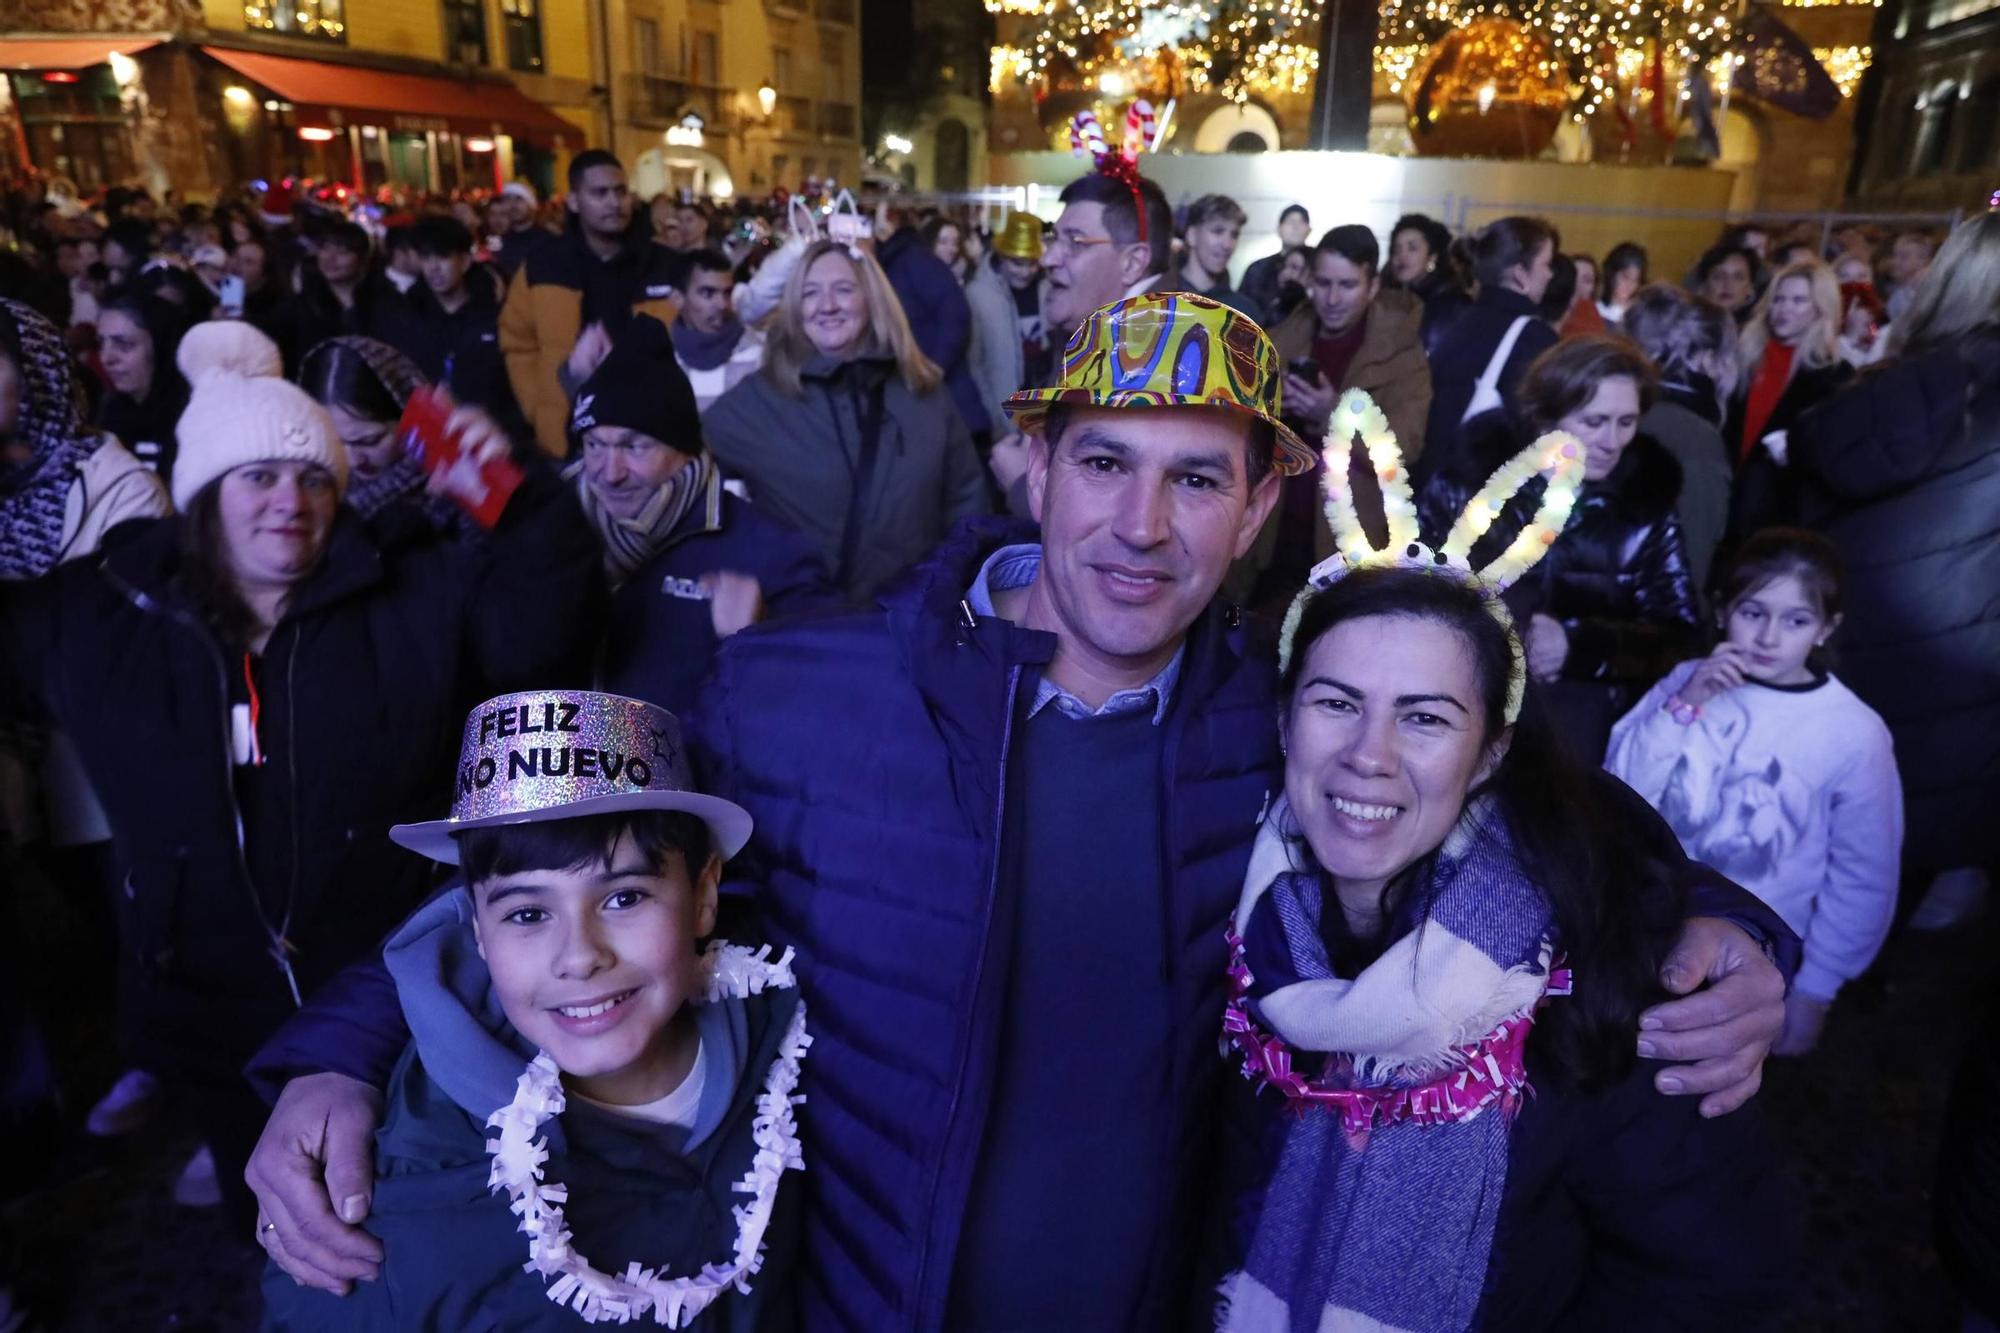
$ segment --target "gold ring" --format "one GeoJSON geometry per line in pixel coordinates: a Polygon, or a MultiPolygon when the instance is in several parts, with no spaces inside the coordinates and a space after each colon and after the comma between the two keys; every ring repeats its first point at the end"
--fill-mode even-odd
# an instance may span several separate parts
{"type": "Polygon", "coordinates": [[[260,1232],[273,1232],[277,1229],[275,1223],[265,1222],[260,1228],[260,1232]]]}

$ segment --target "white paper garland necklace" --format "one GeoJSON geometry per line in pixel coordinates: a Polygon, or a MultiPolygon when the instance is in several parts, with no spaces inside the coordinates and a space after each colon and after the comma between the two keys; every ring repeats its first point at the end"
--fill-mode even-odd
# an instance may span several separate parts
{"type": "MultiPolygon", "coordinates": [[[[566,1106],[558,1066],[541,1051],[518,1079],[514,1100],[486,1121],[501,1134],[486,1145],[493,1158],[489,1188],[509,1192],[521,1232],[529,1236],[527,1271],[557,1279],[545,1289],[550,1300],[574,1309],[585,1322],[629,1323],[650,1313],[654,1323],[682,1329],[728,1289],[748,1295],[751,1279],[762,1266],[764,1242],[783,1172],[805,1169],[792,1108],[806,1100],[794,1094],[801,1060],[812,1041],[805,1031],[806,1007],[800,999],[759,1094],[752,1130],[757,1151],[749,1170],[732,1188],[752,1199],[732,1209],[738,1227],[733,1252],[725,1262],[706,1264],[698,1274],[674,1278],[632,1262],[618,1277],[600,1272],[573,1248],[561,1206],[567,1200],[567,1186],[541,1183],[548,1154],[546,1137],[536,1139],[537,1130],[566,1106]]],[[[755,950],[718,942],[703,956],[709,973],[704,1002],[755,995],[766,989],[795,988],[791,950],[771,961],[768,946],[755,950]]]]}

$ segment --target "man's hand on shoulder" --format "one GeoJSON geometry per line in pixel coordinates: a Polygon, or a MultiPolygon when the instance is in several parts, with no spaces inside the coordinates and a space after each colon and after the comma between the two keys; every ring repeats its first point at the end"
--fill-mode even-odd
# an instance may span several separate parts
{"type": "Polygon", "coordinates": [[[1701,1095],[1701,1115],[1714,1118],[1742,1107],[1759,1089],[1763,1064],[1785,1024],[1785,983],[1782,973],[1749,934],[1731,922],[1699,916],[1689,921],[1662,967],[1659,981],[1670,993],[1684,997],[1655,1006],[1641,1015],[1637,1052],[1644,1058],[1678,1062],[1655,1075],[1655,1086],[1665,1095],[1701,1095]]]}
{"type": "Polygon", "coordinates": [[[373,1134],[382,1117],[382,1094],[366,1083],[334,1072],[297,1077],[285,1085],[245,1170],[245,1180],[259,1202],[257,1241],[298,1284],[345,1296],[354,1280],[375,1280],[382,1258],[381,1241],[360,1228],[370,1209],[373,1181],[373,1134]]]}

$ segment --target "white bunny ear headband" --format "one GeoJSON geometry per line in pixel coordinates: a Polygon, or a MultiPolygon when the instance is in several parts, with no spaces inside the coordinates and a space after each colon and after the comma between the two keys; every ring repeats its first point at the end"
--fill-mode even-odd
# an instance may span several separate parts
{"type": "Polygon", "coordinates": [[[1501,593],[1542,558],[1566,526],[1583,478],[1583,446],[1565,431],[1545,434],[1494,472],[1453,523],[1443,544],[1434,550],[1421,543],[1415,501],[1400,448],[1383,412],[1365,391],[1348,390],[1333,413],[1323,447],[1325,514],[1335,541],[1335,553],[1314,567],[1287,615],[1280,641],[1280,671],[1288,670],[1303,613],[1312,596],[1355,570],[1366,568],[1405,568],[1457,579],[1480,593],[1484,605],[1507,632],[1513,656],[1505,714],[1507,726],[1518,721],[1526,688],[1525,653],[1501,593]],[[1472,549],[1522,487],[1534,476],[1546,476],[1548,485],[1531,520],[1499,556],[1477,571],[1469,564],[1472,549]],[[1358,434],[1380,489],[1388,527],[1387,546],[1375,548],[1360,522],[1348,481],[1348,454],[1358,434]]]}

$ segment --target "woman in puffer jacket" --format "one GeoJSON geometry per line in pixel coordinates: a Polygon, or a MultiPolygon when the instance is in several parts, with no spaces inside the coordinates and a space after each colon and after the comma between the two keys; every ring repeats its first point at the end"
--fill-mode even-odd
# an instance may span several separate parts
{"type": "MultiPolygon", "coordinates": [[[[1548,430],[1568,431],[1586,448],[1585,482],[1567,526],[1537,569],[1510,590],[1507,599],[1521,629],[1531,680],[1542,691],[1563,740],[1581,761],[1601,762],[1613,723],[1667,670],[1697,647],[1700,637],[1695,592],[1677,512],[1682,470],[1665,448],[1638,433],[1638,422],[1657,392],[1657,372],[1637,345],[1620,335],[1594,335],[1564,341],[1537,358],[1521,384],[1523,429],[1517,438],[1487,440],[1431,479],[1419,502],[1427,538],[1440,542],[1451,521],[1491,474],[1521,447],[1548,430]]],[[[1473,553],[1475,569],[1488,546],[1496,553],[1525,523],[1541,490],[1535,483],[1501,517],[1473,553]]]]}
{"type": "MultiPolygon", "coordinates": [[[[278,375],[279,350],[247,323],[202,324],[183,341],[179,361],[195,389],[181,421],[173,487],[181,513],[136,530],[97,560],[72,562],[31,583],[0,583],[0,709],[44,714],[70,734],[103,805],[126,877],[119,941],[135,975],[134,1009],[148,1066],[187,1092],[222,1191],[247,1231],[251,1208],[241,1171],[264,1114],[239,1073],[251,1054],[316,986],[369,949],[427,893],[429,877],[387,841],[388,826],[434,805],[467,699],[536,682],[585,679],[600,557],[593,532],[551,468],[516,490],[483,552],[439,540],[385,551],[340,500],[348,472],[345,451],[324,409],[278,375]]],[[[461,408],[466,447],[481,459],[506,449],[504,434],[480,415],[461,408]]]]}
{"type": "Polygon", "coordinates": [[[1791,433],[1790,462],[1803,483],[1806,521],[1829,535],[1841,552],[1850,590],[1842,640],[1841,676],[1889,725],[1906,785],[1906,872],[1925,877],[1953,871],[1975,880],[2000,861],[2000,691],[2000,416],[2000,212],[1963,222],[1940,251],[1907,314],[1895,325],[1891,359],[1801,418],[1791,433]]]}

